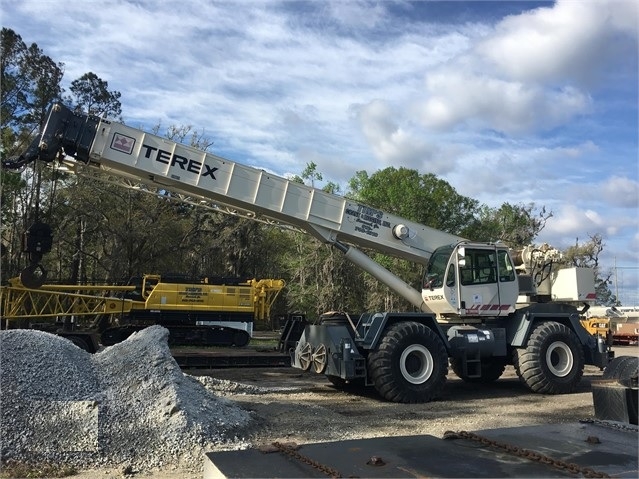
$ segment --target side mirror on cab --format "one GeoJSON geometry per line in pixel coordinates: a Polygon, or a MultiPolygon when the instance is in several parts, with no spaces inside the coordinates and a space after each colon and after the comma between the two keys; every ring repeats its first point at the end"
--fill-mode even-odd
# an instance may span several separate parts
{"type": "Polygon", "coordinates": [[[457,258],[458,266],[463,268],[466,264],[465,251],[465,247],[462,246],[457,249],[457,258]]]}

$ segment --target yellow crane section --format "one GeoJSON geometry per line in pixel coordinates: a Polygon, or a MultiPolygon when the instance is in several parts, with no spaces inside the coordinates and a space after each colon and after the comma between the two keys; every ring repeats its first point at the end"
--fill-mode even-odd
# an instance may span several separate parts
{"type": "Polygon", "coordinates": [[[2,319],[7,321],[7,326],[10,327],[11,322],[22,319],[28,320],[39,319],[54,319],[65,316],[93,316],[105,314],[128,313],[133,305],[131,300],[109,296],[99,296],[79,293],[78,291],[102,289],[106,291],[113,288],[101,287],[65,286],[53,287],[46,285],[39,289],[26,288],[18,278],[12,278],[8,286],[0,287],[0,304],[2,308],[0,315],[2,319]]]}
{"type": "MultiPolygon", "coordinates": [[[[68,285],[44,284],[38,289],[27,288],[19,278],[12,278],[0,291],[2,328],[31,328],[53,330],[56,323],[65,323],[64,330],[77,336],[100,334],[100,344],[109,345],[122,341],[134,332],[153,324],[159,324],[169,328],[172,344],[225,345],[245,346],[253,333],[253,326],[256,321],[270,321],[270,310],[286,283],[280,279],[254,279],[248,280],[203,278],[196,282],[148,274],[132,280],[127,286],[103,285],[68,285]],[[77,328],[86,319],[83,330],[77,328]]],[[[95,350],[97,346],[87,349],[95,350]]]]}
{"type": "Polygon", "coordinates": [[[163,280],[161,275],[146,274],[142,279],[140,290],[134,290],[139,296],[139,300],[130,294],[129,297],[134,299],[131,309],[136,311],[145,310],[204,312],[221,312],[250,313],[255,321],[269,320],[271,307],[286,283],[280,279],[252,279],[247,281],[230,284],[209,284],[209,278],[203,278],[199,283],[171,282],[163,280]]]}

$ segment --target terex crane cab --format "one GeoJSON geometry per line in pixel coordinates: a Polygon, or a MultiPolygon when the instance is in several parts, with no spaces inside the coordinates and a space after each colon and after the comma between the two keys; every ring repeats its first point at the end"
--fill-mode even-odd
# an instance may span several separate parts
{"type": "MultiPolygon", "coordinates": [[[[521,380],[534,392],[552,394],[573,392],[582,377],[585,363],[604,368],[613,355],[603,338],[591,336],[581,325],[578,305],[594,300],[594,273],[582,268],[560,269],[560,253],[547,246],[512,252],[503,244],[475,243],[337,196],[113,122],[77,113],[59,104],[53,106],[44,129],[22,156],[4,161],[3,168],[17,168],[37,159],[48,162],[58,159],[80,174],[98,169],[123,179],[123,186],[130,186],[131,180],[151,188],[168,189],[188,200],[258,220],[294,226],[339,249],[347,258],[410,302],[416,310],[411,312],[370,312],[355,318],[344,312],[323,315],[318,324],[307,325],[291,353],[292,366],[322,374],[339,387],[351,384],[371,385],[387,400],[399,402],[426,402],[436,397],[444,386],[449,365],[464,381],[481,382],[498,380],[507,365],[513,364],[521,380]],[[372,249],[425,265],[422,291],[417,291],[354,246],[372,249]]],[[[30,273],[40,269],[34,259],[23,275],[33,283],[41,281],[30,273]]]]}

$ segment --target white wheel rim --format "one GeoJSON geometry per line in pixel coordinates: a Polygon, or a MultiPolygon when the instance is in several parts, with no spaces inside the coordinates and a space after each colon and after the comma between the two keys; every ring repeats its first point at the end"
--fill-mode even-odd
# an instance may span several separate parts
{"type": "Polygon", "coordinates": [[[413,384],[421,384],[425,382],[429,379],[433,372],[434,365],[432,356],[429,350],[422,345],[416,344],[410,346],[403,351],[400,360],[400,367],[401,373],[405,380],[413,384]]]}
{"type": "Polygon", "coordinates": [[[565,377],[573,370],[574,360],[572,352],[568,345],[563,342],[556,341],[549,346],[546,352],[546,363],[551,373],[558,377],[565,377]]]}

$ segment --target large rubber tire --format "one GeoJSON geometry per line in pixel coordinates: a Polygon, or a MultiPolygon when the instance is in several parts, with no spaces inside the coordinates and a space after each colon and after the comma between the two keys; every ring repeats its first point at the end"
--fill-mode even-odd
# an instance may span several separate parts
{"type": "Polygon", "coordinates": [[[414,322],[400,322],[391,325],[385,332],[378,345],[377,349],[369,354],[367,361],[370,377],[376,389],[381,396],[389,401],[405,403],[420,403],[430,401],[440,395],[446,380],[446,375],[448,371],[448,356],[441,338],[431,329],[420,323],[414,322]]]}
{"type": "Polygon", "coordinates": [[[639,396],[637,389],[637,382],[639,374],[639,357],[633,356],[620,356],[613,359],[604,370],[603,379],[616,380],[625,387],[630,389],[626,396],[627,402],[616,402],[608,407],[614,406],[625,409],[628,415],[628,421],[632,424],[638,424],[639,396]]]}
{"type": "Polygon", "coordinates": [[[506,363],[503,359],[497,358],[486,358],[481,361],[481,377],[469,377],[463,373],[463,363],[460,359],[454,358],[451,361],[451,367],[456,375],[465,382],[474,383],[488,383],[493,382],[499,379],[505,371],[506,363]]]}
{"type": "Polygon", "coordinates": [[[575,391],[582,377],[585,363],[583,350],[574,332],[566,326],[558,322],[548,321],[537,325],[530,336],[525,349],[515,349],[513,359],[517,373],[522,381],[532,392],[548,394],[567,394],[575,391]]]}
{"type": "Polygon", "coordinates": [[[631,356],[620,356],[613,359],[606,367],[602,376],[603,379],[629,379],[633,377],[637,377],[639,370],[639,357],[631,356]]]}

